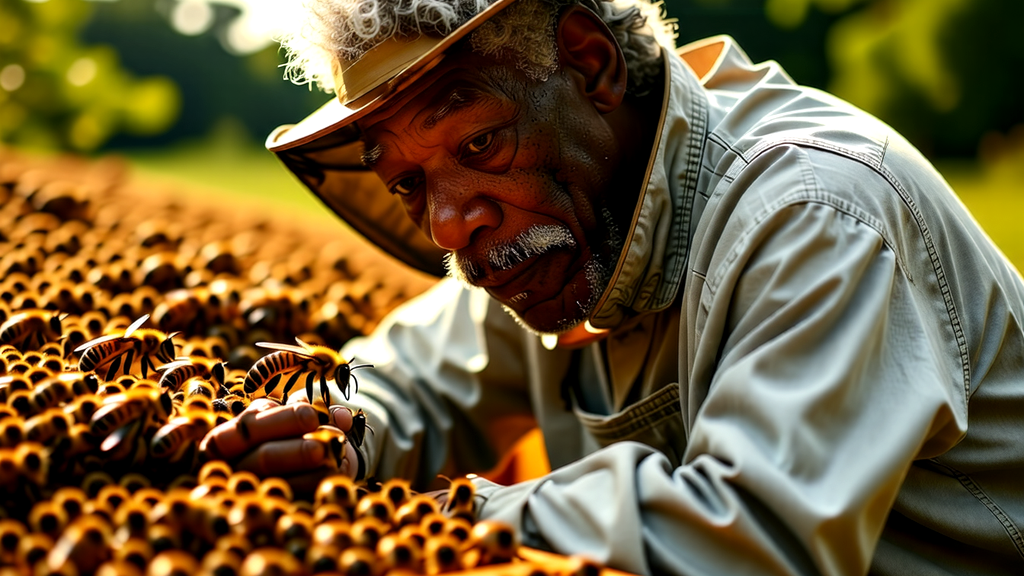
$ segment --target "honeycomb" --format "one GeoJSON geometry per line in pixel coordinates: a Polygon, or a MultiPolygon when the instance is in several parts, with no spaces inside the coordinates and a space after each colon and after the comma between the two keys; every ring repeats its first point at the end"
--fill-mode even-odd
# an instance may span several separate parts
{"type": "MultiPolygon", "coordinates": [[[[509,574],[596,574],[601,571],[586,559],[558,557],[519,547],[516,533],[505,524],[475,520],[476,497],[467,479],[454,479],[447,490],[430,496],[413,492],[405,481],[356,483],[341,475],[326,476],[313,494],[298,494],[281,478],[261,478],[217,460],[205,461],[197,446],[210,429],[238,416],[255,396],[281,396],[285,389],[322,382],[342,387],[353,369],[335,351],[351,337],[369,332],[395,306],[428,288],[433,281],[392,263],[352,235],[322,232],[287,217],[275,217],[152,187],[129,177],[124,163],[113,159],[39,158],[0,147],[0,551],[0,575],[173,575],[432,574],[481,570],[509,574]],[[277,343],[277,351],[261,349],[259,343],[277,343]],[[281,358],[268,373],[271,355],[281,358]]],[[[314,434],[338,459],[343,445],[362,438],[324,425],[314,434]]]]}

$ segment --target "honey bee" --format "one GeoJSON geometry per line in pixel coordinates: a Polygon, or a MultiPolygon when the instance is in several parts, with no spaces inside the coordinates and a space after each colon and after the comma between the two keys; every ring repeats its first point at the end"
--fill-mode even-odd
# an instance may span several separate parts
{"type": "Polygon", "coordinates": [[[227,377],[226,363],[203,358],[189,357],[181,357],[159,367],[163,372],[159,382],[161,389],[176,391],[188,380],[194,377],[212,380],[220,385],[224,385],[227,377]]]}
{"type": "Polygon", "coordinates": [[[315,493],[315,507],[318,511],[324,504],[338,504],[346,513],[346,518],[351,516],[359,497],[358,490],[353,480],[345,475],[333,475],[321,480],[315,493]]]}
{"type": "Polygon", "coordinates": [[[212,415],[201,412],[192,412],[187,415],[174,418],[158,430],[151,440],[150,455],[155,458],[166,459],[172,462],[180,461],[191,450],[195,450],[200,440],[213,428],[214,422],[212,415]]]}
{"type": "Polygon", "coordinates": [[[361,447],[367,430],[373,433],[372,428],[367,424],[365,413],[359,408],[352,416],[352,425],[346,434],[356,447],[361,447]]]}
{"type": "Polygon", "coordinates": [[[143,378],[157,371],[153,357],[165,365],[173,360],[175,351],[173,341],[175,334],[167,335],[157,330],[140,328],[148,319],[149,315],[144,315],[128,326],[122,335],[109,335],[92,340],[76,348],[74,352],[83,352],[78,368],[82,372],[104,373],[103,380],[111,380],[119,374],[141,374],[143,378]]]}
{"type": "Polygon", "coordinates": [[[22,352],[32,349],[38,349],[48,342],[60,340],[62,332],[62,315],[50,310],[32,309],[12,314],[0,327],[0,344],[11,344],[22,352]]]}
{"type": "Polygon", "coordinates": [[[93,415],[90,424],[90,430],[96,437],[105,437],[100,446],[100,450],[113,460],[121,460],[133,453],[128,452],[134,450],[133,461],[145,457],[147,447],[143,439],[148,431],[166,423],[172,409],[172,402],[170,396],[155,389],[141,388],[107,397],[93,415]]]}
{"type": "Polygon", "coordinates": [[[28,419],[24,424],[25,438],[30,441],[37,442],[47,446],[52,446],[62,438],[67,437],[74,422],[72,418],[59,408],[51,408],[28,419]]]}
{"type": "Polygon", "coordinates": [[[57,406],[73,396],[72,388],[68,378],[62,378],[63,374],[53,377],[36,384],[32,391],[32,400],[36,410],[40,412],[49,408],[57,406]]]}
{"type": "Polygon", "coordinates": [[[478,557],[475,562],[470,562],[475,566],[480,566],[499,563],[509,562],[515,557],[518,547],[518,541],[515,531],[505,523],[491,520],[484,520],[474,525],[470,534],[470,541],[471,551],[476,553],[478,557]]]}
{"type": "Polygon", "coordinates": [[[392,516],[395,510],[394,505],[385,493],[370,493],[360,499],[355,510],[355,518],[372,517],[376,518],[384,522],[390,522],[392,516]]]}
{"type": "Polygon", "coordinates": [[[377,544],[377,552],[384,564],[386,570],[407,570],[419,574],[422,560],[422,549],[414,539],[408,537],[404,538],[399,534],[385,534],[377,544]]]}
{"type": "Polygon", "coordinates": [[[424,566],[426,574],[433,575],[461,570],[461,542],[448,536],[439,536],[427,540],[424,546],[424,566]]]}
{"type": "Polygon", "coordinates": [[[345,454],[345,445],[347,438],[341,430],[335,427],[326,425],[322,425],[314,431],[304,434],[302,439],[309,440],[313,440],[321,442],[325,447],[327,454],[333,458],[333,464],[336,469],[341,467],[342,461],[345,454]]]}
{"type": "Polygon", "coordinates": [[[472,523],[475,519],[476,506],[475,505],[475,486],[470,479],[464,477],[462,478],[457,478],[451,482],[447,496],[447,501],[444,506],[444,512],[452,517],[461,517],[472,523]]]}
{"type": "Polygon", "coordinates": [[[412,497],[402,505],[398,507],[393,517],[393,521],[397,526],[418,525],[424,517],[430,514],[440,512],[439,505],[433,498],[420,494],[412,497]]]}
{"type": "Polygon", "coordinates": [[[305,386],[308,399],[312,402],[314,397],[313,386],[314,380],[319,378],[321,398],[325,404],[330,405],[330,395],[327,383],[329,377],[333,379],[335,385],[345,398],[349,399],[349,378],[355,382],[355,391],[358,392],[358,381],[352,373],[355,369],[373,367],[369,364],[351,365],[336,351],[325,347],[310,345],[296,338],[300,346],[262,342],[258,342],[257,346],[277,351],[260,359],[249,371],[246,376],[244,387],[246,393],[251,394],[262,389],[265,395],[271,394],[285,375],[290,374],[282,389],[282,396],[286,397],[301,377],[305,374],[305,386]]]}

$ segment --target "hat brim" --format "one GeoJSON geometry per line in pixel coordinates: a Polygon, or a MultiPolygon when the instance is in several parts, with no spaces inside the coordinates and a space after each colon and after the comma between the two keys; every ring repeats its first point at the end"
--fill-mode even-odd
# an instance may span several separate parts
{"type": "Polygon", "coordinates": [[[379,79],[373,86],[359,94],[354,100],[344,103],[339,98],[333,98],[297,124],[282,126],[273,131],[267,139],[266,146],[270,151],[277,152],[297,147],[322,137],[350,124],[381,106],[440,63],[445,53],[449,48],[515,0],[498,0],[444,37],[422,37],[415,40],[421,46],[411,55],[406,52],[400,55],[404,62],[382,62],[380,68],[398,71],[394,74],[379,79]]]}

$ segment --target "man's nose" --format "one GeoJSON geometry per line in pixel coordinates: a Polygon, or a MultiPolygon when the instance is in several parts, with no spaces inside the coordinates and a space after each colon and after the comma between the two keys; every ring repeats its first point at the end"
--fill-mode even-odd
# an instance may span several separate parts
{"type": "Polygon", "coordinates": [[[472,241],[475,233],[486,228],[497,228],[502,223],[502,212],[500,207],[495,201],[483,194],[475,191],[479,189],[474,183],[450,179],[439,178],[433,186],[427,186],[430,234],[434,243],[444,249],[451,251],[466,248],[472,241]]]}

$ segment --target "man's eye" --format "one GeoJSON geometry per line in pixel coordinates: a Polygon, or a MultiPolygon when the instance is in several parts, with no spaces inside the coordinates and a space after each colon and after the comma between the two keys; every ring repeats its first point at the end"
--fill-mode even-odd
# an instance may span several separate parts
{"type": "Polygon", "coordinates": [[[489,133],[482,134],[476,137],[467,144],[466,149],[469,154],[479,154],[484,152],[492,145],[494,138],[494,132],[487,132],[489,133]]]}
{"type": "Polygon", "coordinates": [[[420,184],[421,179],[420,177],[410,176],[400,180],[390,188],[393,194],[398,194],[403,196],[407,196],[413,193],[417,189],[420,184]]]}

